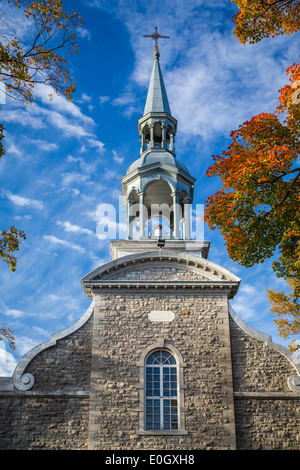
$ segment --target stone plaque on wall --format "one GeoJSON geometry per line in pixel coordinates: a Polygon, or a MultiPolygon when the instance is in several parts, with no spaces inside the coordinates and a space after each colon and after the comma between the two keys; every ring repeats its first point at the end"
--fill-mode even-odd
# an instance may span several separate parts
{"type": "Polygon", "coordinates": [[[171,311],[150,311],[152,312],[148,313],[148,319],[153,322],[170,322],[174,320],[174,313],[171,311]]]}

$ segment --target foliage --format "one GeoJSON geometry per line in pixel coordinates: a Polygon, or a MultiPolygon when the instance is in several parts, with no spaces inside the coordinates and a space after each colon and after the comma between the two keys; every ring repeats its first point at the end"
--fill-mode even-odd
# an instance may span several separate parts
{"type": "MultiPolygon", "coordinates": [[[[229,255],[233,260],[241,262],[244,266],[249,267],[273,256],[277,247],[288,249],[293,253],[291,241],[293,236],[298,241],[300,213],[300,168],[297,161],[300,150],[300,141],[297,135],[287,126],[281,123],[275,114],[264,114],[256,116],[231,133],[232,143],[222,155],[213,157],[215,163],[207,171],[208,176],[220,176],[224,186],[215,194],[208,198],[205,218],[211,229],[219,228],[225,239],[229,255]]],[[[295,241],[294,251],[297,245],[295,241]]]]}
{"type": "Polygon", "coordinates": [[[15,339],[13,335],[13,331],[9,328],[6,327],[6,324],[1,324],[0,327],[0,341],[6,339],[8,342],[10,348],[14,350],[15,348],[15,339]]]}
{"type": "MultiPolygon", "coordinates": [[[[262,113],[245,122],[236,130],[231,132],[231,143],[221,156],[213,156],[214,163],[207,171],[208,177],[220,177],[222,184],[221,189],[208,198],[205,219],[211,229],[219,229],[224,238],[230,258],[248,268],[280,253],[273,263],[273,270],[286,281],[290,293],[267,291],[272,306],[271,310],[280,335],[285,338],[300,333],[300,164],[300,64],[294,64],[286,69],[290,82],[280,90],[278,106],[275,113],[262,113]]],[[[300,1],[277,1],[235,0],[241,11],[234,17],[236,37],[243,43],[247,42],[254,43],[265,37],[287,34],[298,31],[300,23],[300,1]]]]}
{"type": "MultiPolygon", "coordinates": [[[[68,48],[68,56],[72,50],[77,51],[75,28],[82,24],[81,18],[74,11],[70,16],[62,10],[62,0],[38,0],[30,3],[19,0],[14,0],[15,6],[23,9],[25,20],[32,22],[32,36],[30,45],[24,46],[21,38],[13,38],[8,41],[2,40],[0,47],[0,79],[5,83],[6,91],[9,96],[29,102],[33,100],[33,91],[35,83],[40,83],[53,86],[54,90],[70,98],[76,88],[67,68],[67,59],[62,55],[58,55],[59,50],[68,48]]],[[[9,4],[13,0],[7,0],[9,4]]]]}
{"type": "MultiPolygon", "coordinates": [[[[18,0],[7,0],[8,3],[12,3],[23,12],[25,22],[31,22],[31,35],[30,44],[23,44],[23,38],[7,38],[4,21],[2,20],[0,32],[0,79],[5,85],[5,93],[12,98],[28,103],[34,101],[34,86],[38,83],[52,86],[56,93],[60,93],[70,99],[75,89],[75,85],[67,67],[67,60],[63,55],[59,55],[59,51],[66,51],[68,55],[73,51],[77,52],[75,29],[82,24],[81,19],[75,11],[70,14],[65,13],[62,7],[62,0],[38,0],[30,2],[18,0]]],[[[25,238],[24,232],[12,227],[8,230],[3,230],[0,234],[0,254],[2,258],[8,265],[13,272],[16,268],[16,258],[11,253],[19,249],[20,240],[25,238]]],[[[5,154],[3,143],[4,135],[4,128],[0,123],[0,158],[5,154]]]]}
{"type": "MultiPolygon", "coordinates": [[[[46,85],[51,85],[56,93],[60,93],[70,100],[75,89],[75,85],[67,67],[68,63],[64,56],[58,53],[67,49],[67,55],[73,51],[77,52],[75,29],[82,24],[81,18],[73,10],[71,14],[64,13],[61,0],[36,0],[31,2],[19,0],[7,0],[8,4],[13,2],[15,7],[23,11],[25,22],[31,22],[31,34],[30,44],[23,44],[23,38],[8,38],[4,29],[5,25],[2,19],[0,34],[0,79],[5,85],[5,93],[12,98],[28,103],[34,101],[34,86],[38,83],[46,85]]],[[[17,261],[13,253],[18,250],[21,240],[26,238],[24,232],[13,227],[0,231],[0,254],[2,258],[8,265],[13,272],[16,268],[17,261]]],[[[0,328],[0,340],[7,339],[11,348],[15,349],[12,331],[4,325],[0,328]]],[[[0,158],[5,154],[3,143],[4,135],[4,127],[0,123],[0,158]]]]}
{"type": "Polygon", "coordinates": [[[284,34],[289,35],[298,31],[300,24],[300,0],[232,0],[232,3],[236,3],[240,10],[233,18],[236,27],[234,31],[235,36],[244,44],[248,42],[252,44],[260,41],[264,38],[273,37],[284,34]]]}
{"type": "MultiPolygon", "coordinates": [[[[299,336],[300,330],[300,279],[290,278],[286,281],[292,291],[288,294],[282,291],[278,292],[274,292],[273,290],[267,290],[269,298],[272,305],[271,311],[276,315],[274,321],[281,335],[285,340],[295,335],[299,336]]],[[[293,350],[299,349],[299,347],[295,347],[295,340],[290,344],[290,349],[293,350]]]]}
{"type": "Polygon", "coordinates": [[[11,271],[15,271],[17,262],[16,257],[11,254],[19,249],[20,239],[24,239],[26,238],[25,234],[22,230],[18,230],[13,226],[6,230],[2,230],[0,233],[0,255],[5,262],[7,263],[11,270],[11,271]]]}

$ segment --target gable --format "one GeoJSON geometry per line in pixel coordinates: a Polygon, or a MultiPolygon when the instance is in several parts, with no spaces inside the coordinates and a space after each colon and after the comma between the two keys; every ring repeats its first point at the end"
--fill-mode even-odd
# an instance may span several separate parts
{"type": "Polygon", "coordinates": [[[202,291],[209,289],[211,292],[217,288],[224,291],[230,291],[229,299],[236,293],[240,280],[239,278],[224,268],[206,259],[180,252],[166,251],[160,251],[131,255],[122,257],[105,264],[90,273],[81,280],[84,291],[90,298],[95,290],[110,291],[116,288],[120,290],[125,288],[128,292],[131,288],[143,289],[148,291],[152,289],[162,289],[169,291],[178,289],[198,291],[199,289],[202,291]]]}
{"type": "Polygon", "coordinates": [[[159,281],[182,281],[195,280],[200,281],[209,280],[209,277],[205,276],[201,273],[188,268],[184,269],[176,267],[166,266],[150,266],[146,267],[142,267],[138,269],[123,271],[124,272],[115,273],[110,277],[111,279],[144,281],[148,280],[159,281]]]}

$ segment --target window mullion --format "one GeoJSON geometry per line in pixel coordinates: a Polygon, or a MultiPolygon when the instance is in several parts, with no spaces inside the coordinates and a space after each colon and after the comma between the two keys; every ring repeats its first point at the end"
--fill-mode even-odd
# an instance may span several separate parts
{"type": "Polygon", "coordinates": [[[163,411],[163,374],[163,367],[164,366],[160,365],[160,427],[162,431],[164,428],[163,411]]]}

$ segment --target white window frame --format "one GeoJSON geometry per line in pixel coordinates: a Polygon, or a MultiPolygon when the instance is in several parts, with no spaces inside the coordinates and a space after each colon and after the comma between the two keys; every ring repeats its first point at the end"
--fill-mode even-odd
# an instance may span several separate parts
{"type": "MultiPolygon", "coordinates": [[[[176,401],[176,407],[177,411],[176,416],[177,426],[173,430],[178,429],[179,409],[179,402],[178,398],[179,393],[178,380],[178,368],[176,358],[171,352],[171,351],[165,348],[161,348],[153,351],[148,354],[145,360],[145,386],[147,386],[147,369],[158,369],[159,373],[159,395],[148,395],[146,390],[144,403],[145,409],[145,430],[147,430],[146,415],[146,410],[147,400],[155,400],[159,401],[160,417],[160,430],[165,430],[164,411],[164,404],[166,400],[170,401],[171,400],[176,401]],[[171,368],[176,369],[176,390],[176,395],[164,395],[164,371],[166,368],[169,369],[169,376],[171,373],[171,368]],[[150,356],[157,351],[163,352],[164,351],[170,354],[175,361],[176,362],[172,364],[159,362],[161,363],[146,364],[150,356]]],[[[151,431],[158,430],[153,428],[152,427],[151,431]]],[[[171,425],[171,418],[170,420],[170,427],[171,425]]],[[[171,428],[167,430],[172,430],[172,426],[171,428]]]]}
{"type": "Polygon", "coordinates": [[[184,391],[186,387],[184,383],[184,369],[186,365],[183,360],[182,356],[178,349],[164,339],[160,339],[158,342],[149,346],[143,351],[137,364],[139,368],[139,382],[137,386],[139,393],[139,405],[137,410],[139,414],[139,420],[137,432],[140,435],[187,435],[188,433],[185,427],[185,414],[187,410],[184,405],[184,391]],[[145,415],[146,391],[145,393],[146,385],[145,377],[146,369],[146,360],[150,353],[160,349],[164,349],[169,351],[175,358],[177,367],[177,399],[178,421],[178,429],[173,429],[145,430],[145,415]]]}

